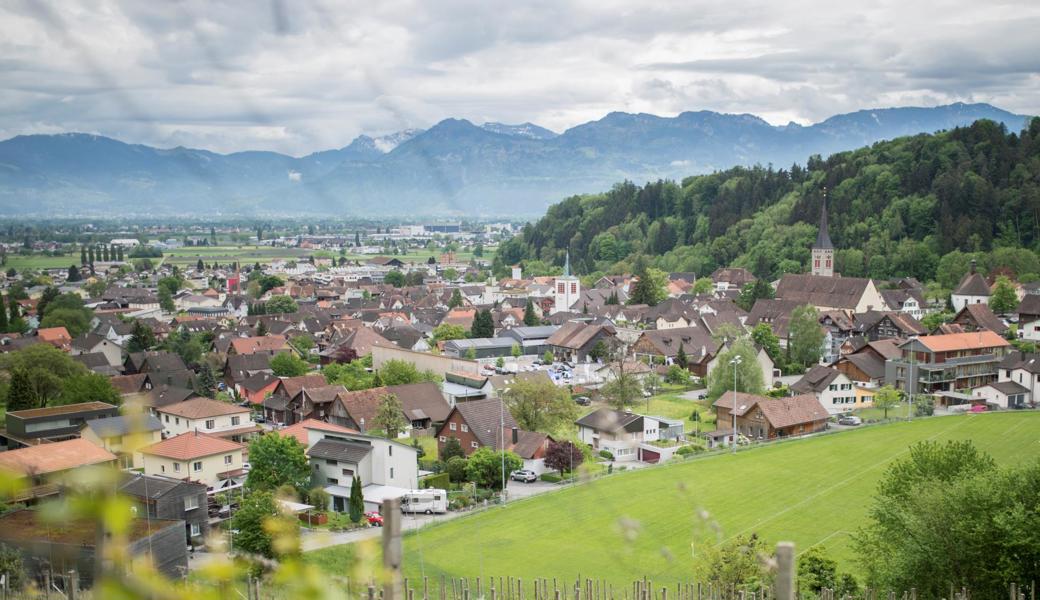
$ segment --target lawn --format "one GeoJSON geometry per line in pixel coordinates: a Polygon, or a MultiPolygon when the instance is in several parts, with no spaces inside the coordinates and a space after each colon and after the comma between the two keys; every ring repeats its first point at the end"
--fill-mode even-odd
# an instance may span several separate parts
{"type": "Polygon", "coordinates": [[[715,415],[708,400],[693,400],[682,397],[683,391],[677,388],[661,394],[656,395],[649,399],[649,404],[645,400],[636,402],[632,407],[634,411],[644,414],[684,420],[687,434],[692,435],[699,431],[711,431],[715,429],[715,415]],[[700,419],[699,424],[691,419],[694,408],[698,411],[700,419]]]}
{"type": "MultiPolygon", "coordinates": [[[[878,479],[893,460],[905,456],[910,445],[921,440],[970,439],[1005,465],[1040,457],[1040,414],[1018,412],[940,417],[880,425],[745,450],[734,455],[716,454],[680,463],[618,474],[433,526],[404,537],[407,577],[451,575],[573,578],[579,575],[603,578],[621,586],[645,575],[662,584],[692,578],[694,562],[707,546],[740,534],[756,533],[769,542],[792,540],[800,551],[818,544],[845,569],[858,572],[850,535],[864,520],[878,479]]],[[[343,572],[352,550],[340,547],[318,552],[309,558],[331,571],[343,572]]]]}

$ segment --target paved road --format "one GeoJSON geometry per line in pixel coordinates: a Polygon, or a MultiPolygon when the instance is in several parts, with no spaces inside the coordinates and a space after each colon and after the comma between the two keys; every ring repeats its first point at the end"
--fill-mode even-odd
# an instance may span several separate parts
{"type": "MultiPolygon", "coordinates": [[[[351,543],[380,536],[382,530],[376,526],[347,532],[329,532],[325,530],[301,529],[301,545],[305,552],[351,543]]],[[[511,481],[507,487],[509,502],[560,489],[566,486],[540,481],[528,484],[511,481]]],[[[450,520],[467,514],[471,511],[429,515],[405,515],[402,521],[402,530],[406,531],[419,528],[432,523],[450,520]]],[[[194,570],[215,562],[226,560],[228,556],[226,552],[196,552],[195,556],[189,560],[189,569],[194,570]]]]}

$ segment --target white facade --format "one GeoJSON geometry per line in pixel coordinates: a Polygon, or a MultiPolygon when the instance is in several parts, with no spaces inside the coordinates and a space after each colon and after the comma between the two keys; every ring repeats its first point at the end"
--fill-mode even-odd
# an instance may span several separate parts
{"type": "Polygon", "coordinates": [[[163,426],[163,433],[167,438],[191,431],[218,435],[222,432],[252,425],[250,418],[250,410],[246,407],[239,413],[191,419],[164,412],[162,408],[157,408],[155,411],[163,426]]]}
{"type": "Polygon", "coordinates": [[[1040,341],[1040,319],[1036,320],[1019,323],[1019,335],[1021,339],[1035,342],[1040,341]]]}
{"type": "Polygon", "coordinates": [[[157,475],[200,482],[206,485],[209,493],[240,487],[246,478],[240,473],[244,462],[242,449],[229,452],[194,458],[187,460],[177,460],[145,453],[141,454],[144,472],[149,475],[157,475]]]}
{"type": "Polygon", "coordinates": [[[591,446],[597,451],[605,450],[613,454],[615,462],[624,462],[637,460],[639,455],[639,448],[640,444],[659,440],[662,424],[654,418],[642,416],[643,426],[642,431],[629,432],[622,429],[615,432],[606,432],[583,426],[578,426],[578,435],[580,441],[591,446]]]}
{"type": "Polygon", "coordinates": [[[838,372],[838,376],[834,378],[826,388],[816,394],[819,401],[826,408],[830,414],[839,414],[847,412],[858,407],[855,386],[849,377],[844,372],[838,372]]]}
{"type": "Polygon", "coordinates": [[[977,296],[971,295],[951,294],[951,302],[955,314],[961,311],[967,304],[988,304],[989,296],[977,296]]]}
{"type": "Polygon", "coordinates": [[[812,248],[812,268],[811,273],[814,275],[831,277],[834,273],[834,252],[833,248],[812,248]]]}

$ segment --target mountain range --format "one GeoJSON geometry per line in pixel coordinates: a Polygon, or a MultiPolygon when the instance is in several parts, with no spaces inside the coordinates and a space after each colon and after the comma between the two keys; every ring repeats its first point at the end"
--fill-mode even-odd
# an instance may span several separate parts
{"type": "Polygon", "coordinates": [[[380,137],[360,136],[344,147],[297,157],[266,151],[248,151],[225,154],[190,148],[161,149],[88,134],[22,135],[0,142],[0,212],[7,215],[102,216],[324,214],[342,216],[540,216],[550,204],[572,194],[601,191],[622,180],[645,181],[705,173],[738,165],[803,163],[812,154],[828,155],[900,136],[933,132],[988,119],[1002,123],[1012,132],[1020,131],[1028,118],[987,104],[955,104],[941,106],[873,109],[838,115],[816,124],[775,126],[754,115],[696,111],[671,117],[615,112],[558,134],[534,124],[473,123],[459,119],[446,119],[426,130],[407,130],[380,137]]]}

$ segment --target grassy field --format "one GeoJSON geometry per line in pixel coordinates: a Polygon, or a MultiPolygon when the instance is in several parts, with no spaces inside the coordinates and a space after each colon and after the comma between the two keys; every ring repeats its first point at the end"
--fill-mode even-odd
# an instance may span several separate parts
{"type": "MultiPolygon", "coordinates": [[[[800,551],[818,544],[845,569],[858,572],[850,535],[864,521],[877,481],[889,464],[905,455],[910,445],[919,441],[968,439],[1006,465],[1040,457],[1040,413],[1013,413],[940,417],[887,424],[755,448],[734,454],[711,455],[682,463],[618,474],[430,527],[404,537],[407,577],[450,575],[499,575],[573,578],[579,574],[604,578],[621,585],[645,575],[662,584],[692,577],[695,559],[707,546],[740,534],[756,533],[769,542],[792,540],[800,551]]],[[[340,572],[361,548],[346,545],[309,554],[309,560],[331,571],[340,572]]]]}
{"type": "Polygon", "coordinates": [[[3,270],[14,268],[19,271],[26,269],[42,269],[67,268],[74,264],[79,265],[80,257],[77,251],[76,255],[70,254],[63,256],[48,256],[36,254],[24,256],[15,254],[8,254],[6,263],[3,266],[3,270]]]}

